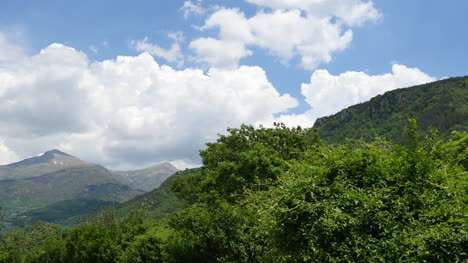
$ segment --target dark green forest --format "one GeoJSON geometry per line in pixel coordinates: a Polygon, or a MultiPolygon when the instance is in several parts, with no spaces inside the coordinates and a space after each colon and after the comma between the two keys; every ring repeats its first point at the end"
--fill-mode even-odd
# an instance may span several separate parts
{"type": "Polygon", "coordinates": [[[273,128],[256,128],[246,125],[229,131],[199,152],[203,162],[202,168],[184,171],[170,178],[160,188],[120,206],[97,210],[82,220],[81,224],[65,229],[56,225],[39,222],[5,235],[0,244],[0,262],[430,262],[468,262],[468,256],[468,132],[452,132],[449,139],[441,139],[436,132],[423,133],[412,119],[401,132],[405,139],[398,143],[377,137],[371,141],[351,140],[333,145],[322,142],[317,129],[288,128],[279,123],[273,128]],[[159,203],[166,203],[161,210],[159,203]]]}

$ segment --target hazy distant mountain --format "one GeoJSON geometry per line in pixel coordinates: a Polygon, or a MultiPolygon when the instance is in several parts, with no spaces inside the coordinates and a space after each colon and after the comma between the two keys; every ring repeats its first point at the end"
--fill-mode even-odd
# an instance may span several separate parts
{"type": "Polygon", "coordinates": [[[166,162],[166,163],[159,164],[143,169],[131,171],[123,171],[111,170],[111,172],[115,177],[118,180],[122,183],[130,186],[135,189],[141,189],[145,191],[150,191],[160,186],[168,177],[172,175],[179,170],[171,164],[166,162]]]}
{"type": "MultiPolygon", "coordinates": [[[[4,220],[12,224],[17,224],[28,216],[33,215],[40,215],[39,218],[47,218],[48,209],[55,214],[64,213],[76,217],[81,213],[85,213],[97,207],[111,203],[117,204],[128,200],[147,191],[153,186],[157,186],[169,176],[176,172],[176,168],[167,163],[135,171],[121,171],[113,173],[101,166],[85,162],[75,157],[58,150],[46,151],[43,155],[6,165],[0,167],[0,204],[3,208],[4,220]]],[[[62,216],[53,222],[68,221],[62,216]]]]}
{"type": "Polygon", "coordinates": [[[408,118],[414,118],[423,131],[438,129],[442,138],[447,138],[453,130],[468,131],[468,77],[457,77],[412,87],[390,91],[375,97],[369,101],[349,107],[333,115],[317,119],[314,128],[318,128],[322,139],[329,143],[342,143],[347,138],[371,140],[376,136],[382,136],[400,143],[406,139],[404,131],[408,124],[408,118]]]}

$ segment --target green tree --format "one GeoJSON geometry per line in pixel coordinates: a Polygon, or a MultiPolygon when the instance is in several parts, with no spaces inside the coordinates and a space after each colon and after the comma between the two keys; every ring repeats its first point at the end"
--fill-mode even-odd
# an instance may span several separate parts
{"type": "Polygon", "coordinates": [[[122,256],[121,262],[143,263],[150,262],[156,263],[161,262],[168,262],[168,256],[165,252],[165,247],[167,242],[172,238],[170,228],[158,227],[157,228],[153,228],[141,235],[135,237],[135,239],[131,242],[126,250],[122,256]]]}
{"type": "Polygon", "coordinates": [[[181,178],[175,182],[174,189],[180,197],[192,202],[206,202],[213,200],[223,199],[229,202],[235,202],[242,198],[245,189],[251,189],[255,190],[266,189],[275,182],[277,177],[287,170],[288,166],[287,161],[301,159],[304,152],[320,144],[318,133],[315,129],[287,128],[284,124],[275,124],[274,128],[267,128],[261,127],[257,129],[248,125],[243,125],[238,129],[228,129],[228,135],[220,135],[216,143],[207,143],[207,149],[200,151],[204,166],[198,174],[188,177],[181,178]]]}
{"type": "Polygon", "coordinates": [[[269,256],[279,262],[415,262],[465,262],[468,258],[466,248],[468,244],[467,217],[468,176],[459,165],[437,158],[437,144],[430,138],[420,141],[414,133],[409,147],[401,147],[385,142],[377,142],[372,144],[358,143],[335,147],[324,147],[320,154],[313,154],[304,162],[294,164],[287,173],[279,179],[279,183],[268,191],[258,192],[251,195],[251,209],[260,210],[258,214],[262,223],[258,231],[262,232],[267,240],[270,249],[269,256]]]}
{"type": "Polygon", "coordinates": [[[178,213],[169,221],[169,225],[174,231],[166,247],[167,254],[173,256],[172,261],[177,262],[191,261],[204,262],[258,262],[262,258],[264,246],[263,238],[252,231],[257,223],[256,211],[245,209],[243,201],[251,191],[265,191],[277,183],[277,179],[287,172],[290,166],[289,162],[301,161],[305,152],[314,150],[321,144],[315,129],[289,128],[282,124],[275,124],[274,128],[255,128],[244,124],[238,129],[228,129],[228,135],[220,135],[216,143],[207,143],[207,149],[200,151],[204,166],[199,173],[177,179],[173,187],[178,196],[186,200],[190,205],[178,213]]]}
{"type": "Polygon", "coordinates": [[[120,220],[116,213],[115,208],[109,207],[96,211],[87,217],[83,223],[67,231],[65,240],[65,251],[64,258],[66,262],[116,262],[122,250],[121,245],[122,233],[119,226],[120,220]]]}
{"type": "Polygon", "coordinates": [[[462,165],[468,171],[468,132],[463,132],[453,131],[450,140],[447,144],[443,145],[443,149],[442,149],[444,157],[446,161],[453,162],[462,165]]]}
{"type": "Polygon", "coordinates": [[[29,231],[19,230],[7,233],[3,238],[0,245],[0,262],[8,262],[12,263],[17,262],[23,262],[23,257],[35,249],[51,242],[61,239],[62,232],[60,226],[49,224],[42,222],[38,222],[27,229],[29,231]]]}
{"type": "Polygon", "coordinates": [[[22,262],[33,263],[62,263],[60,262],[66,263],[65,256],[65,242],[62,240],[50,240],[45,242],[39,246],[33,248],[26,254],[22,260],[22,262]]]}

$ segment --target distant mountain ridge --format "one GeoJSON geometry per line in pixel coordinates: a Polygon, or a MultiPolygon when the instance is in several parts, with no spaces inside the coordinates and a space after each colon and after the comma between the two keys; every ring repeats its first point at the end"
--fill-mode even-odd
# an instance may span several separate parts
{"type": "Polygon", "coordinates": [[[377,136],[382,136],[401,144],[405,139],[404,131],[407,126],[409,118],[415,118],[422,131],[427,131],[435,129],[439,131],[439,135],[443,138],[448,138],[453,130],[468,131],[468,76],[447,79],[421,85],[390,91],[377,96],[366,102],[351,106],[333,115],[317,119],[313,127],[318,128],[322,139],[328,143],[342,143],[347,139],[358,139],[371,140],[377,136]]]}
{"type": "Polygon", "coordinates": [[[166,162],[167,163],[158,164],[144,169],[129,171],[125,171],[111,170],[111,172],[120,182],[128,185],[134,188],[141,189],[145,191],[150,191],[154,189],[159,187],[168,177],[172,175],[178,171],[178,169],[170,163],[166,162]]]}

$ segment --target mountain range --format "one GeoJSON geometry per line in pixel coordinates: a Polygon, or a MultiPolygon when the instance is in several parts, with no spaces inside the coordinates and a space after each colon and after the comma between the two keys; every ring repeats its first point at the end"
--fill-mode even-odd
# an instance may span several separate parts
{"type": "Polygon", "coordinates": [[[41,220],[58,223],[70,222],[68,215],[74,218],[87,213],[94,209],[111,204],[118,204],[158,187],[167,178],[178,170],[169,163],[158,164],[145,169],[130,171],[111,171],[101,166],[83,161],[76,157],[55,149],[47,152],[40,156],[30,158],[11,164],[0,166],[0,204],[3,208],[4,221],[9,225],[19,225],[28,220],[41,220]],[[50,211],[56,211],[55,214],[60,215],[58,221],[50,220],[50,211]]]}

